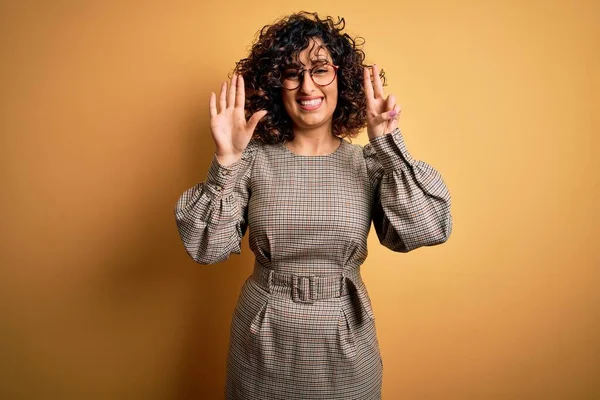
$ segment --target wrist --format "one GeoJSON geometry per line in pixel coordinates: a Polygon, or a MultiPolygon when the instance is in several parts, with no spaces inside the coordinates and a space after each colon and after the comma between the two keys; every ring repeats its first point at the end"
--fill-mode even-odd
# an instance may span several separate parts
{"type": "Polygon", "coordinates": [[[376,140],[374,139],[380,138],[386,135],[383,133],[380,134],[369,134],[368,137],[369,141],[376,140]]]}
{"type": "Polygon", "coordinates": [[[241,159],[241,152],[240,154],[220,155],[219,154],[215,152],[215,155],[219,164],[226,167],[230,166],[241,159]]]}

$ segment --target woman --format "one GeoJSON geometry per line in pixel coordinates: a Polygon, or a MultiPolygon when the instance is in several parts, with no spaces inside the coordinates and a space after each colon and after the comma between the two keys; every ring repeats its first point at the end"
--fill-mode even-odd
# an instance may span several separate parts
{"type": "Polygon", "coordinates": [[[359,270],[367,255],[367,238],[372,220],[381,244],[399,253],[446,241],[451,231],[450,197],[439,173],[427,164],[410,157],[396,123],[400,110],[393,96],[384,96],[381,70],[374,64],[371,70],[364,65],[364,54],[355,40],[342,32],[345,22],[303,12],[286,17],[262,29],[247,58],[239,62],[230,82],[222,85],[218,103],[214,92],[210,98],[211,133],[217,148],[205,181],[187,190],[178,201],[175,212],[179,231],[187,252],[197,263],[208,264],[219,262],[240,251],[240,240],[250,226],[249,244],[256,257],[254,272],[244,284],[232,320],[226,382],[226,399],[381,399],[382,364],[370,300],[359,270]],[[356,136],[366,126],[370,143],[363,147],[343,139],[356,136]]]}

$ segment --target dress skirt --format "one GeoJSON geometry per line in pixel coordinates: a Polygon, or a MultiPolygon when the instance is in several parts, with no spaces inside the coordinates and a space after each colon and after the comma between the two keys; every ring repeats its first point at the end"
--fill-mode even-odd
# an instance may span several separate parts
{"type": "Polygon", "coordinates": [[[298,400],[302,399],[353,400],[381,400],[382,364],[374,321],[368,300],[360,301],[367,292],[361,280],[357,286],[344,291],[339,296],[308,302],[299,301],[284,290],[271,290],[260,283],[255,272],[243,285],[232,319],[227,367],[226,396],[227,400],[298,400]]]}

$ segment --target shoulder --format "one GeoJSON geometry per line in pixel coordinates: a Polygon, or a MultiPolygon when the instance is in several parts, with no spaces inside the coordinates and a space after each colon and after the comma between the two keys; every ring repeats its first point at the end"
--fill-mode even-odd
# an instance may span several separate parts
{"type": "Polygon", "coordinates": [[[273,160],[278,160],[282,157],[278,150],[278,146],[266,143],[259,139],[252,139],[248,144],[242,154],[242,159],[248,167],[252,167],[254,165],[259,165],[263,166],[270,163],[273,160]]]}
{"type": "Polygon", "coordinates": [[[364,145],[353,143],[347,141],[347,146],[350,151],[354,156],[362,158],[368,158],[372,157],[376,154],[375,150],[370,143],[364,145]]]}

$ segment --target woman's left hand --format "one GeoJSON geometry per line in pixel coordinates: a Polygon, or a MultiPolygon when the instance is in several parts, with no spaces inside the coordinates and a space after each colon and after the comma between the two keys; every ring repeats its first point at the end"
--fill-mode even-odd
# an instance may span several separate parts
{"type": "Polygon", "coordinates": [[[401,109],[396,103],[395,97],[391,94],[386,98],[384,96],[383,86],[379,75],[380,71],[377,65],[372,65],[372,72],[373,80],[371,80],[371,73],[366,66],[363,72],[364,84],[367,106],[367,130],[369,139],[391,133],[397,126],[397,119],[400,113],[401,109]]]}

